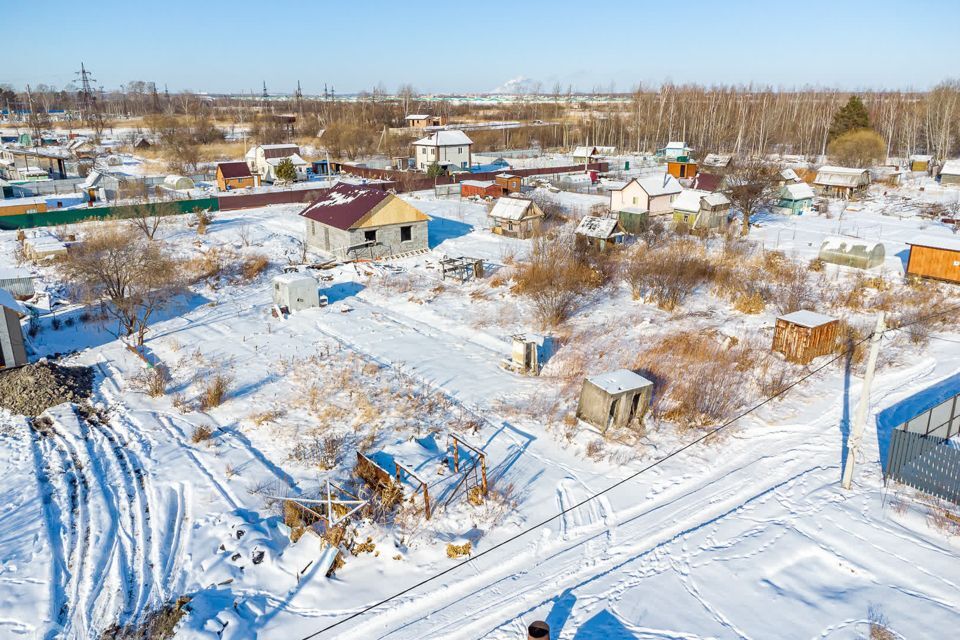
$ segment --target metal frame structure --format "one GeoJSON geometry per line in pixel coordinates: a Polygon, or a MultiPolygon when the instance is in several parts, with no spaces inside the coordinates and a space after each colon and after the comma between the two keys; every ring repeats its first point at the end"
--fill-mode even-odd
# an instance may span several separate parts
{"type": "Polygon", "coordinates": [[[398,483],[402,483],[404,473],[418,483],[419,487],[415,492],[422,492],[424,503],[424,513],[427,520],[431,519],[431,507],[428,486],[426,482],[421,478],[412,469],[401,463],[395,460],[395,467],[396,479],[398,483]]]}
{"type": "Polygon", "coordinates": [[[470,466],[464,470],[463,476],[453,489],[445,504],[449,504],[456,496],[462,486],[469,485],[468,479],[473,478],[473,484],[467,487],[468,492],[473,487],[479,487],[485,497],[488,493],[487,470],[485,452],[470,444],[459,434],[452,432],[448,434],[447,447],[452,448],[455,473],[460,471],[460,446],[468,450],[475,456],[470,466]],[[477,474],[478,466],[480,470],[479,478],[477,474]]]}
{"type": "Polygon", "coordinates": [[[473,278],[482,277],[484,269],[482,259],[461,256],[454,258],[447,258],[440,260],[441,276],[444,281],[450,273],[452,278],[458,279],[461,283],[466,282],[473,278]]]}

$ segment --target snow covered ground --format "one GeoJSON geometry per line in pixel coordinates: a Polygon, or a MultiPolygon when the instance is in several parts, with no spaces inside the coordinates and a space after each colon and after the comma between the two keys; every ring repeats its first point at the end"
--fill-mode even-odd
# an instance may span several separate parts
{"type": "MultiPolygon", "coordinates": [[[[187,256],[217,249],[269,255],[272,267],[250,283],[228,275],[197,286],[153,324],[146,346],[173,374],[166,397],[153,398],[144,391],[142,363],[101,326],[82,320],[83,309],[70,303],[44,319],[31,344],[34,357],[74,351],[67,361],[95,367],[98,416],[90,420],[68,405],[49,410],[50,433],[40,437],[15,415],[0,419],[0,637],[88,638],[115,624],[136,624],[152,609],[186,594],[192,598],[177,638],[300,638],[453,566],[445,545],[470,542],[478,554],[647,466],[693,436],[662,425],[633,447],[607,442],[599,455],[588,454],[595,430],[554,420],[551,405],[571,406],[579,387],[549,364],[540,378],[520,377],[501,368],[514,333],[536,328],[528,301],[488,282],[529,250],[529,242],[503,238],[486,230],[486,205],[419,192],[402,196],[430,215],[430,254],[396,261],[402,272],[338,266],[321,285],[332,304],[278,320],[270,315],[270,279],[293,256],[303,227],[294,205],[221,213],[202,237],[181,218],[159,234],[187,256]],[[333,578],[324,577],[332,558],[312,534],[292,543],[275,496],[316,496],[326,478],[348,484],[358,449],[381,462],[400,461],[428,480],[435,510],[433,520],[391,526],[358,523],[358,539],[374,542],[374,551],[351,556],[333,578]],[[457,495],[446,443],[457,432],[485,452],[493,497],[478,508],[457,495]],[[441,281],[433,262],[439,254],[483,258],[489,278],[464,285],[441,281]],[[223,371],[232,379],[225,403],[202,411],[197,401],[206,379],[223,371]],[[339,445],[334,466],[323,470],[312,454],[332,435],[339,445]]],[[[868,611],[881,611],[900,638],[946,637],[960,620],[958,540],[929,525],[919,509],[893,509],[882,483],[879,413],[960,372],[960,343],[935,340],[919,349],[897,341],[874,384],[866,439],[853,491],[841,492],[838,482],[850,415],[859,399],[860,379],[834,366],[738,423],[721,439],[694,447],[542,527],[322,635],[331,638],[522,638],[531,620],[547,619],[556,639],[850,637],[868,632],[868,611]]],[[[632,363],[636,348],[680,324],[769,341],[774,312],[745,317],[704,293],[677,318],[615,290],[590,300],[567,327],[567,335],[609,338],[587,367],[592,372],[632,363]]],[[[903,272],[905,240],[917,232],[954,235],[946,226],[918,218],[879,194],[858,211],[799,217],[763,216],[752,236],[804,262],[815,256],[822,238],[839,232],[885,242],[888,260],[878,272],[895,279],[903,272]]],[[[604,197],[563,193],[554,195],[576,216],[604,197]]],[[[55,298],[63,294],[53,266],[36,272],[55,298]]],[[[11,260],[16,234],[3,232],[0,253],[11,260]]]]}

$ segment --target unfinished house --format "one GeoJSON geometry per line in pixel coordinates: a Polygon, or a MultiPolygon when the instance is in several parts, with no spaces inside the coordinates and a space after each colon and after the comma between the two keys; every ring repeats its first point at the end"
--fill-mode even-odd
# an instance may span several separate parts
{"type": "Polygon", "coordinates": [[[865,240],[854,238],[833,236],[825,239],[821,245],[818,256],[821,261],[828,263],[864,269],[868,269],[882,265],[885,260],[885,248],[882,242],[865,240]]]}
{"type": "Polygon", "coordinates": [[[615,244],[622,244],[624,240],[624,234],[616,218],[607,218],[595,216],[585,216],[580,222],[575,230],[575,235],[578,248],[582,249],[587,247],[602,251],[615,244]]]}
{"type": "Polygon", "coordinates": [[[391,193],[369,186],[339,183],[325,192],[299,213],[306,221],[306,240],[308,247],[331,254],[340,259],[377,259],[428,250],[428,217],[415,207],[391,193]]]}
{"type": "Polygon", "coordinates": [[[538,233],[544,216],[543,212],[533,201],[514,198],[500,197],[489,214],[493,227],[493,232],[501,235],[525,239],[538,233]]]}
{"type": "Polygon", "coordinates": [[[578,418],[598,428],[604,433],[612,427],[629,427],[641,421],[651,401],[653,392],[653,383],[645,378],[627,369],[621,369],[589,377],[584,380],[576,414],[578,418]]]}
{"type": "Polygon", "coordinates": [[[26,364],[27,360],[23,334],[20,323],[21,316],[25,314],[25,310],[16,300],[10,292],[0,289],[0,312],[2,312],[2,322],[0,322],[0,368],[7,368],[20,366],[26,364]]]}
{"type": "Polygon", "coordinates": [[[822,314],[805,310],[801,310],[777,318],[772,347],[773,351],[783,354],[787,360],[801,364],[807,364],[815,358],[831,353],[835,350],[839,336],[840,324],[838,319],[822,314]]]}
{"type": "Polygon", "coordinates": [[[320,306],[317,280],[307,273],[291,272],[275,276],[272,281],[273,288],[272,293],[273,302],[281,311],[290,312],[296,312],[306,309],[320,306]]]}
{"type": "Polygon", "coordinates": [[[814,181],[814,187],[823,195],[847,199],[865,192],[871,183],[870,172],[866,169],[831,166],[825,166],[820,168],[814,181]]]}

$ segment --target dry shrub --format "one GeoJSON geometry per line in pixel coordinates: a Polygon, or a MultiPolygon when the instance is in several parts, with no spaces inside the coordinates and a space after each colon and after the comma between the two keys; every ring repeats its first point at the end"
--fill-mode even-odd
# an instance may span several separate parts
{"type": "Polygon", "coordinates": [[[448,558],[454,559],[471,556],[472,550],[472,543],[469,541],[461,545],[456,545],[452,543],[447,543],[446,552],[448,558]]]}
{"type": "Polygon", "coordinates": [[[209,440],[212,436],[212,431],[209,427],[202,425],[195,427],[191,435],[191,443],[197,444],[209,440]]]}
{"type": "Polygon", "coordinates": [[[757,363],[757,357],[751,345],[741,344],[723,344],[716,336],[699,332],[686,332],[668,336],[640,354],[633,368],[656,384],[653,410],[655,415],[687,427],[707,426],[723,422],[748,400],[747,384],[757,363]]]}
{"type": "Polygon", "coordinates": [[[825,265],[824,261],[819,258],[814,258],[809,262],[808,267],[809,271],[818,273],[823,271],[825,265]]]}
{"type": "Polygon", "coordinates": [[[557,326],[567,320],[576,310],[585,292],[603,285],[603,275],[577,257],[572,237],[562,236],[553,240],[543,237],[534,238],[530,261],[516,268],[514,292],[527,297],[532,301],[538,321],[545,327],[557,326]]]}
{"type": "Polygon", "coordinates": [[[630,257],[624,276],[630,286],[634,298],[647,300],[668,311],[675,309],[699,286],[711,279],[713,269],[702,244],[694,240],[687,238],[664,243],[654,247],[638,246],[630,257]]]}
{"type": "Polygon", "coordinates": [[[165,394],[167,386],[171,379],[168,369],[163,364],[159,364],[144,371],[138,378],[138,382],[143,388],[147,394],[154,398],[161,397],[165,394]]]}
{"type": "Polygon", "coordinates": [[[285,411],[277,409],[270,409],[251,414],[248,418],[255,426],[259,427],[269,422],[274,422],[284,415],[285,411]]]}
{"type": "Polygon", "coordinates": [[[367,537],[366,541],[352,545],[350,551],[352,555],[357,556],[362,553],[371,553],[375,551],[376,546],[371,537],[367,537]]]}
{"type": "Polygon", "coordinates": [[[226,398],[232,379],[229,373],[222,371],[215,372],[207,379],[202,388],[200,400],[200,408],[205,411],[220,406],[226,398]]]}
{"type": "Polygon", "coordinates": [[[475,486],[470,488],[467,492],[467,501],[471,504],[475,506],[481,506],[484,502],[484,494],[482,488],[479,486],[475,486]]]}
{"type": "Polygon", "coordinates": [[[759,292],[755,291],[754,292],[741,294],[736,297],[734,303],[734,308],[742,313],[749,314],[757,314],[762,312],[765,308],[765,304],[762,296],[759,292]]]}
{"type": "Polygon", "coordinates": [[[869,636],[870,640],[896,640],[897,636],[889,627],[889,621],[878,604],[870,604],[868,608],[869,632],[869,636]]]}
{"type": "Polygon", "coordinates": [[[101,640],[167,640],[174,637],[177,626],[187,611],[185,607],[190,601],[191,597],[181,596],[174,602],[168,603],[143,614],[138,622],[121,627],[115,624],[104,631],[100,637],[101,640]]]}
{"type": "Polygon", "coordinates": [[[244,258],[240,267],[240,272],[243,279],[248,281],[256,278],[268,267],[270,262],[268,256],[261,254],[253,254],[244,258]]]}
{"type": "Polygon", "coordinates": [[[198,235],[204,235],[209,225],[213,222],[215,215],[214,213],[208,210],[200,210],[195,212],[194,216],[196,221],[198,235]]]}
{"type": "Polygon", "coordinates": [[[587,457],[595,461],[599,461],[603,456],[605,452],[605,442],[601,439],[594,439],[587,444],[586,451],[587,457]]]}
{"type": "Polygon", "coordinates": [[[212,279],[221,276],[226,268],[227,262],[229,257],[227,252],[217,248],[213,248],[202,254],[187,261],[185,268],[187,274],[190,282],[196,283],[206,279],[212,279]]]}

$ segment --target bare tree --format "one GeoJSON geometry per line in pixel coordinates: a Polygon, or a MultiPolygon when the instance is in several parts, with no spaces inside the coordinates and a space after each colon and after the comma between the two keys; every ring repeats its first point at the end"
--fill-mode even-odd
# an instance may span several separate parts
{"type": "Polygon", "coordinates": [[[130,233],[129,226],[111,222],[98,227],[80,244],[71,250],[64,264],[66,276],[82,293],[89,302],[100,301],[106,312],[118,322],[117,336],[135,337],[137,346],[142,346],[153,314],[182,290],[181,265],[160,242],[153,242],[140,235],[130,233]]]}
{"type": "Polygon", "coordinates": [[[153,240],[158,230],[162,225],[166,217],[177,214],[178,210],[175,206],[168,203],[158,203],[152,205],[148,204],[138,205],[131,210],[131,215],[130,219],[134,227],[140,230],[148,240],[153,240]]]}
{"type": "Polygon", "coordinates": [[[779,191],[779,176],[777,168],[766,163],[761,159],[743,159],[729,172],[726,179],[728,186],[725,192],[735,209],[739,210],[742,215],[742,236],[748,236],[750,217],[759,211],[772,205],[779,191]]]}

